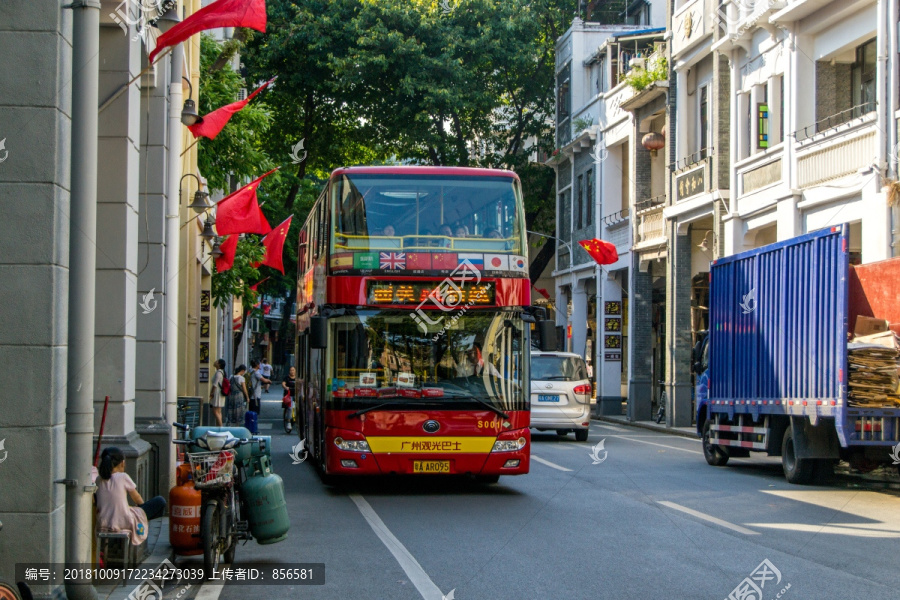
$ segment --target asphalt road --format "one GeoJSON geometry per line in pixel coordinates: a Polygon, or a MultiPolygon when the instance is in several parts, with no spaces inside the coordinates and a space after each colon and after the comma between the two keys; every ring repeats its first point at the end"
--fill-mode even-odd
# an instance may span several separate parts
{"type": "MultiPolygon", "coordinates": [[[[593,423],[587,444],[535,431],[530,475],[501,478],[499,485],[482,485],[468,480],[415,478],[360,481],[338,488],[323,486],[311,464],[293,465],[288,453],[298,437],[282,432],[279,401],[273,395],[263,406],[263,434],[272,434],[275,471],[283,476],[292,526],[287,541],[266,546],[251,542],[238,548],[234,568],[249,562],[325,564],[326,584],[319,586],[281,586],[209,583],[184,591],[168,590],[167,599],[234,600],[250,597],[271,598],[430,600],[582,598],[662,598],[722,600],[748,580],[763,589],[753,600],[827,598],[892,599],[900,596],[900,485],[874,487],[841,476],[826,487],[791,486],[783,479],[779,460],[760,457],[732,460],[727,468],[712,468],[704,462],[699,441],[603,423],[593,423]],[[605,452],[599,450],[594,461],[590,450],[603,439],[605,452]]],[[[178,559],[179,566],[197,565],[198,559],[178,559]]]]}

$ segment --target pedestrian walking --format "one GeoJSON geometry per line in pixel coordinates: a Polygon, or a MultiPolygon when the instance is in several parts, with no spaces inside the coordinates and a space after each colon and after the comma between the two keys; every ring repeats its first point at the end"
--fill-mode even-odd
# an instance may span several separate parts
{"type": "Polygon", "coordinates": [[[243,424],[243,416],[245,403],[249,403],[250,397],[248,387],[245,380],[246,366],[241,364],[236,369],[231,379],[230,393],[227,399],[227,417],[230,424],[239,426],[243,424]]]}
{"type": "Polygon", "coordinates": [[[222,407],[224,407],[227,395],[224,393],[223,384],[226,378],[225,369],[226,364],[223,359],[219,359],[213,364],[216,369],[213,377],[209,400],[212,414],[216,426],[222,427],[222,407]]]}
{"type": "Polygon", "coordinates": [[[249,405],[249,410],[259,414],[261,405],[262,384],[271,384],[271,380],[263,376],[259,368],[259,361],[255,359],[251,361],[251,368],[249,376],[250,380],[249,389],[250,398],[249,405]]]}
{"type": "MultiPolygon", "coordinates": [[[[261,360],[260,369],[262,373],[262,376],[271,380],[273,373],[273,369],[272,365],[268,363],[267,359],[264,356],[261,360]]],[[[270,383],[266,383],[262,385],[264,390],[267,394],[269,390],[270,383]]]]}

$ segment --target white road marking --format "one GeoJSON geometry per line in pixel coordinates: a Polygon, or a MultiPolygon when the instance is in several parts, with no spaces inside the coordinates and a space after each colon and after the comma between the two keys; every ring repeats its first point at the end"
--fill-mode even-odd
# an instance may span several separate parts
{"type": "Polygon", "coordinates": [[[759,533],[700,512],[694,510],[669,501],[656,501],[662,505],[680,511],[698,518],[732,530],[745,535],[759,535],[759,533]]]}
{"type": "Polygon", "coordinates": [[[558,448],[564,450],[571,450],[570,445],[575,445],[573,444],[564,442],[562,443],[557,443],[551,447],[553,447],[558,448]]]}
{"type": "Polygon", "coordinates": [[[693,450],[662,444],[635,439],[631,437],[625,436],[617,435],[615,436],[609,436],[617,438],[650,445],[666,448],[697,454],[702,454],[702,451],[693,450]]]}
{"type": "Polygon", "coordinates": [[[570,472],[573,470],[561,466],[554,463],[532,454],[531,458],[536,461],[552,468],[565,472],[570,472]]]}
{"type": "Polygon", "coordinates": [[[591,425],[593,425],[597,427],[609,429],[617,431],[626,431],[626,429],[622,427],[606,424],[607,423],[601,424],[595,423],[591,425]]]}
{"type": "Polygon", "coordinates": [[[425,600],[441,600],[445,597],[418,562],[398,539],[394,536],[367,501],[360,495],[352,492],[349,496],[375,533],[393,555],[413,584],[425,600]]]}
{"type": "MultiPolygon", "coordinates": [[[[218,599],[222,592],[224,587],[224,579],[221,583],[215,583],[207,581],[206,583],[201,584],[200,588],[197,594],[194,598],[194,600],[218,600],[218,599]]],[[[219,571],[232,565],[228,564],[222,564],[219,568],[219,571]]]]}

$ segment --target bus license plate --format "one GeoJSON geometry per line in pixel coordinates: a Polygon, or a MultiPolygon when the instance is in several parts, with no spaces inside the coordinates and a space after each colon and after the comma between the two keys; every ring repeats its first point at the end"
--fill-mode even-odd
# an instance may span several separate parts
{"type": "Polygon", "coordinates": [[[561,398],[557,395],[544,395],[538,394],[538,402],[559,402],[561,398]]]}
{"type": "Polygon", "coordinates": [[[413,469],[414,473],[450,473],[450,461],[413,461],[413,469]]]}

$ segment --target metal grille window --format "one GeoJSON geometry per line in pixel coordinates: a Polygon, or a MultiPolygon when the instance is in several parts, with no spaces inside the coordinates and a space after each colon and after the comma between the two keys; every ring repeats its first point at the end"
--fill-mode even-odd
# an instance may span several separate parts
{"type": "Polygon", "coordinates": [[[593,217],[593,205],[594,201],[593,182],[593,169],[587,171],[586,176],[586,223],[588,226],[592,225],[593,217]]]}
{"type": "Polygon", "coordinates": [[[575,224],[575,229],[581,229],[583,226],[583,201],[584,203],[583,175],[579,175],[577,181],[577,191],[575,224]]]}

